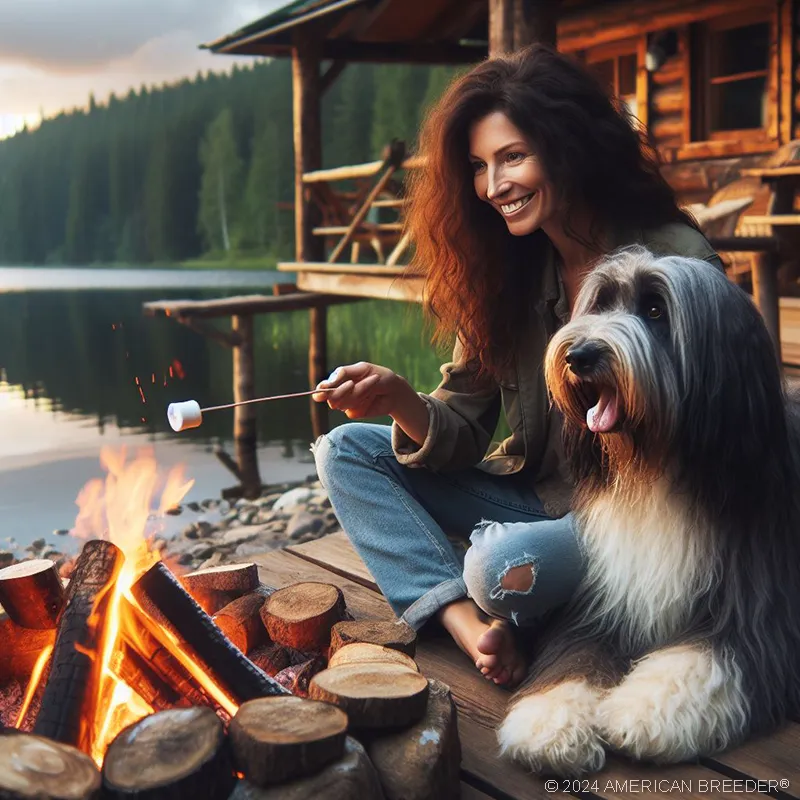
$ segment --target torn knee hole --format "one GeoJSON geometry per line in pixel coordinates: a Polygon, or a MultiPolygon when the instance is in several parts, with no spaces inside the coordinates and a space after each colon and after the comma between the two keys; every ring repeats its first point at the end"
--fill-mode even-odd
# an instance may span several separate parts
{"type": "Polygon", "coordinates": [[[502,577],[500,583],[501,588],[508,591],[524,592],[528,592],[532,589],[535,582],[536,572],[535,564],[530,563],[509,568],[502,577]]]}

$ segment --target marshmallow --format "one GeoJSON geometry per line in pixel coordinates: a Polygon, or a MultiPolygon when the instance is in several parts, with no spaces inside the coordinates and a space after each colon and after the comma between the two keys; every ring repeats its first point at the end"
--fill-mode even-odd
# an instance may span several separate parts
{"type": "Polygon", "coordinates": [[[199,404],[194,400],[173,403],[168,406],[167,415],[169,423],[173,430],[178,432],[193,428],[199,427],[202,423],[202,413],[199,404]]]}

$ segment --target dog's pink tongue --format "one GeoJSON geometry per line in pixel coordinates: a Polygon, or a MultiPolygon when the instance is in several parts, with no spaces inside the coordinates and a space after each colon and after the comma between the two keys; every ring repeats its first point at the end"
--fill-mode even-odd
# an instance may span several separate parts
{"type": "Polygon", "coordinates": [[[593,432],[608,432],[612,430],[617,422],[618,414],[618,407],[616,393],[611,388],[604,388],[601,393],[597,404],[588,410],[586,416],[587,427],[593,432]]]}

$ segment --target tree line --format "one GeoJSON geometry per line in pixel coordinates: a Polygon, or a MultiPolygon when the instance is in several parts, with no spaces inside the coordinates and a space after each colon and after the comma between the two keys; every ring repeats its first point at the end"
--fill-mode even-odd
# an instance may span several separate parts
{"type": "MultiPolygon", "coordinates": [[[[200,73],[194,78],[159,87],[142,87],[100,105],[90,96],[88,107],[61,113],[0,142],[0,264],[129,264],[177,262],[209,254],[290,257],[293,250],[293,164],[291,64],[287,59],[261,61],[223,73],[200,73]]],[[[402,138],[413,148],[421,116],[454,75],[456,68],[438,66],[350,64],[325,94],[322,105],[323,167],[350,164],[376,159],[391,138],[402,138]]]]}

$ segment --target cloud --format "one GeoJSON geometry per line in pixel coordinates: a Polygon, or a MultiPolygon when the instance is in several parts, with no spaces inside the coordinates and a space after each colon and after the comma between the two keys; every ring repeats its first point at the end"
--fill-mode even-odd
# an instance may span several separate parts
{"type": "Polygon", "coordinates": [[[192,49],[202,42],[213,40],[283,5],[285,0],[2,0],[2,22],[0,26],[0,64],[21,64],[53,72],[83,71],[133,57],[155,39],[166,40],[180,34],[192,49]]]}
{"type": "MultiPolygon", "coordinates": [[[[197,48],[194,35],[183,31],[153,38],[128,57],[113,59],[102,65],[82,72],[71,71],[54,73],[35,66],[21,65],[0,65],[0,117],[7,116],[5,128],[9,127],[11,118],[23,115],[30,117],[43,113],[47,118],[62,110],[86,106],[91,91],[98,102],[105,103],[112,92],[122,98],[131,88],[138,89],[143,84],[150,86],[173,82],[185,77],[193,78],[199,72],[228,70],[236,63],[253,64],[253,57],[238,58],[213,54],[197,48]]],[[[7,130],[0,137],[11,132],[7,130]]]]}

